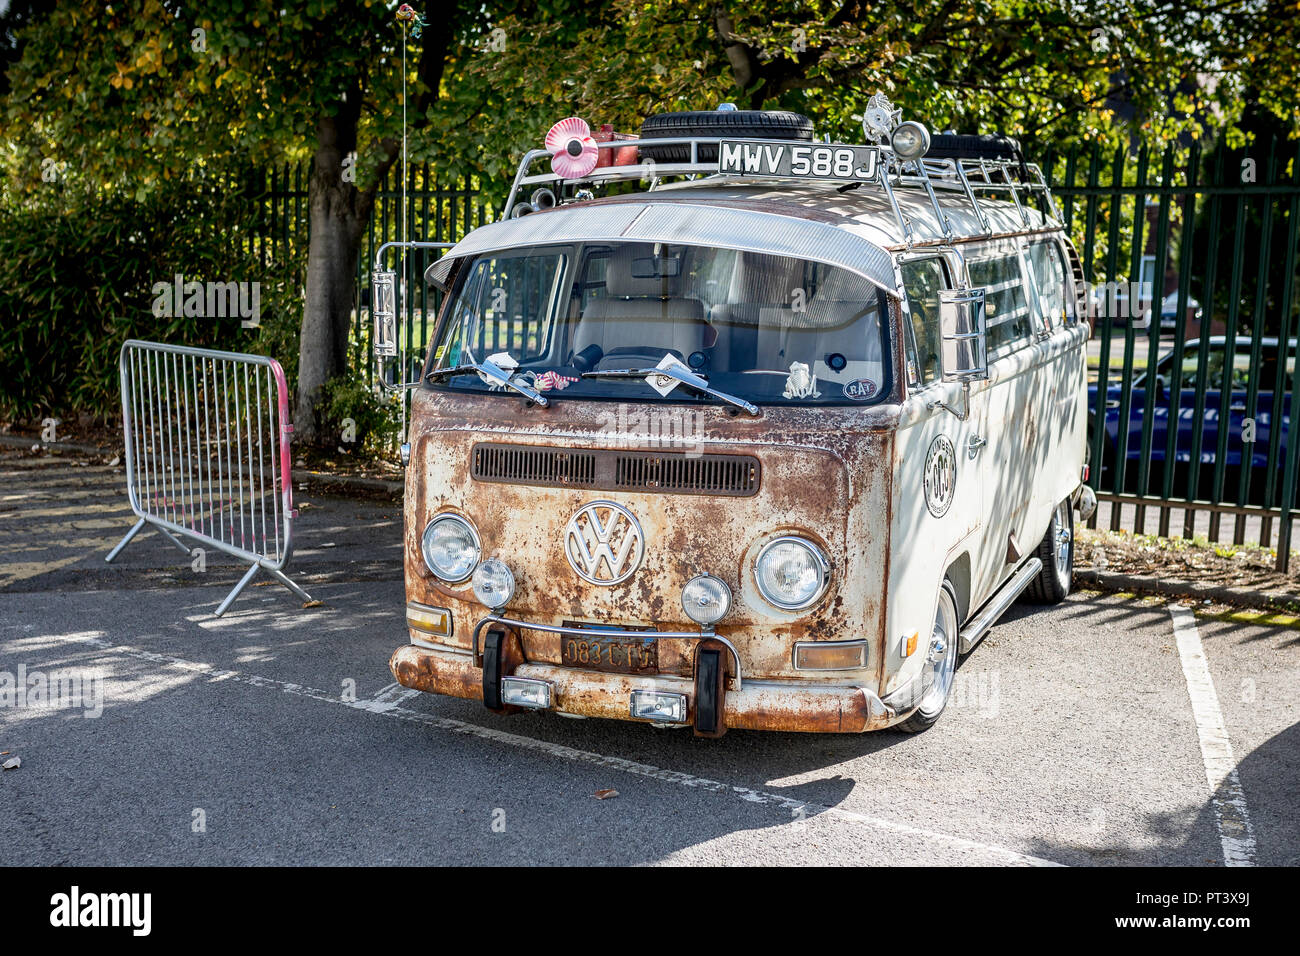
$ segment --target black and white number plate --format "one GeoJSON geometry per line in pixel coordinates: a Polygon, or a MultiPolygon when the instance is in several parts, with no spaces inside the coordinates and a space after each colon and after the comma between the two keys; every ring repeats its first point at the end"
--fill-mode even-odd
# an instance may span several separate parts
{"type": "Polygon", "coordinates": [[[876,147],[827,144],[778,143],[759,141],[724,140],[720,142],[718,173],[751,176],[846,181],[867,181],[875,178],[878,151],[876,147]]]}

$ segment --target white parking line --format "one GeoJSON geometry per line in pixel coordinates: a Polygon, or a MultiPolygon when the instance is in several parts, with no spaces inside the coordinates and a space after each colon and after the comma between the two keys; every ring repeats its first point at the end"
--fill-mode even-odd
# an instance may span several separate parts
{"type": "Polygon", "coordinates": [[[621,758],[599,754],[401,707],[391,684],[370,700],[347,701],[328,692],[298,684],[241,673],[108,641],[94,631],[61,636],[65,639],[78,641],[109,652],[202,674],[211,682],[235,682],[321,701],[506,744],[578,763],[591,764],[686,787],[729,794],[745,802],[783,807],[791,811],[792,819],[822,815],[888,833],[926,839],[952,848],[981,853],[991,862],[1028,866],[1061,866],[1053,861],[986,843],[832,807],[734,785],[621,758]]]}
{"type": "Polygon", "coordinates": [[[394,682],[383,688],[368,700],[361,700],[353,702],[353,706],[375,713],[385,713],[394,709],[406,701],[419,695],[421,691],[408,688],[394,682]]]}
{"type": "Polygon", "coordinates": [[[1223,854],[1226,866],[1254,866],[1256,854],[1255,840],[1231,745],[1222,716],[1208,664],[1192,611],[1184,605],[1170,605],[1169,611],[1193,710],[1223,854]]]}

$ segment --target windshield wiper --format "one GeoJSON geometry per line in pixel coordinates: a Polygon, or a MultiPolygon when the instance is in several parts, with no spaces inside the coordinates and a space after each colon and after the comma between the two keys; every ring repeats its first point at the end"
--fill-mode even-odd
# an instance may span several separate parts
{"type": "Polygon", "coordinates": [[[433,370],[424,377],[426,381],[431,382],[461,374],[474,372],[484,376],[500,386],[512,389],[543,408],[549,404],[547,398],[534,388],[513,380],[504,370],[490,361],[485,360],[479,363],[472,362],[457,366],[433,370]]]}
{"type": "Polygon", "coordinates": [[[711,387],[703,377],[670,366],[665,368],[617,369],[601,370],[582,373],[581,378],[634,378],[645,379],[653,375],[661,375],[713,397],[743,409],[753,416],[757,416],[761,413],[758,407],[743,399],[717,390],[711,387]]]}

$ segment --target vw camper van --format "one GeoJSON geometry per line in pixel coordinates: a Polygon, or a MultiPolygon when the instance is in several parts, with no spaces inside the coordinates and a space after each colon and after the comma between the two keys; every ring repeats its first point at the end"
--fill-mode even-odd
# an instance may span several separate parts
{"type": "MultiPolygon", "coordinates": [[[[579,118],[566,119],[522,159],[503,217],[468,234],[428,269],[425,279],[444,292],[435,333],[412,393],[404,497],[407,638],[389,664],[405,687],[479,701],[495,712],[533,710],[686,727],[715,738],[730,729],[833,732],[929,729],[946,709],[958,664],[1018,596],[1059,603],[1071,590],[1075,511],[1092,507],[1085,488],[1086,367],[1081,270],[1042,174],[1005,138],[931,134],[876,95],[865,110],[865,144],[818,142],[804,116],[730,109],[650,117],[638,138],[597,141],[579,118]]],[[[376,347],[395,353],[391,309],[376,315],[376,347]]]]}

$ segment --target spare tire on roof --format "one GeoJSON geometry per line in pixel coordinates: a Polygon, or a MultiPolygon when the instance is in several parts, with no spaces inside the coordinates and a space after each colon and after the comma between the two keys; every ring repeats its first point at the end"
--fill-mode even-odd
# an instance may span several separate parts
{"type": "MultiPolygon", "coordinates": [[[[642,139],[696,137],[755,138],[792,140],[812,142],[814,132],[812,120],[802,114],[780,111],[721,110],[662,113],[647,117],[639,133],[642,139]]],[[[641,145],[641,158],[661,162],[690,162],[690,148],[688,144],[660,146],[641,145]]],[[[699,162],[717,162],[717,146],[700,144],[697,155],[699,162]]]]}
{"type": "Polygon", "coordinates": [[[1024,156],[1018,140],[1001,134],[971,134],[937,133],[931,135],[930,146],[925,158],[940,159],[955,159],[960,158],[1002,160],[1018,163],[1023,178],[1028,179],[1024,156]]]}

